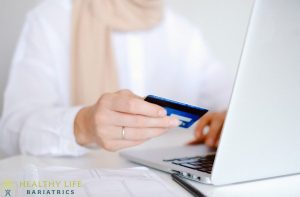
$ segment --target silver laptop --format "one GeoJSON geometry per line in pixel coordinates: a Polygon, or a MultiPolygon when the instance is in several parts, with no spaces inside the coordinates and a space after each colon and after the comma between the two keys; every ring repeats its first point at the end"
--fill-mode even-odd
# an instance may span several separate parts
{"type": "Polygon", "coordinates": [[[172,173],[177,173],[186,178],[208,184],[221,185],[300,173],[300,0],[256,0],[253,5],[252,14],[250,18],[248,30],[228,112],[223,129],[218,150],[214,152],[203,145],[199,146],[189,146],[174,148],[146,150],[127,150],[120,152],[122,156],[132,161],[164,171],[172,173]]]}

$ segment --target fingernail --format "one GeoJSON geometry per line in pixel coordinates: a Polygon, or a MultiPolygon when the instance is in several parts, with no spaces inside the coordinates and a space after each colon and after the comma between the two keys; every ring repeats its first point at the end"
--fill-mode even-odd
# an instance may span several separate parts
{"type": "Polygon", "coordinates": [[[177,119],[172,119],[170,122],[170,126],[175,127],[179,126],[181,123],[182,122],[177,119]]]}
{"type": "Polygon", "coordinates": [[[167,115],[166,110],[162,109],[163,110],[159,110],[158,115],[162,117],[166,116],[167,115]]]}
{"type": "Polygon", "coordinates": [[[214,140],[210,138],[207,140],[207,144],[210,146],[213,146],[214,144],[214,140]]]}

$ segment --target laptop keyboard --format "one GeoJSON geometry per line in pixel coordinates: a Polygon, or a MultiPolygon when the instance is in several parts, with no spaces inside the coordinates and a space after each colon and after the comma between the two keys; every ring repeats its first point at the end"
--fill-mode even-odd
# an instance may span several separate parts
{"type": "Polygon", "coordinates": [[[199,171],[204,172],[211,174],[212,169],[215,157],[215,154],[208,154],[210,155],[202,156],[189,157],[179,158],[170,159],[162,160],[166,162],[170,162],[173,164],[199,171]]]}

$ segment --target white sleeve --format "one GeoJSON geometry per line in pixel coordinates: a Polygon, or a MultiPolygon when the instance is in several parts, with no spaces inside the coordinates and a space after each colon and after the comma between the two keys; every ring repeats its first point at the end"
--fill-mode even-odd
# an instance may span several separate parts
{"type": "Polygon", "coordinates": [[[22,32],[17,48],[11,69],[9,79],[5,93],[4,100],[4,108],[1,121],[0,130],[0,146],[6,154],[11,155],[20,153],[38,155],[53,155],[57,156],[62,155],[76,156],[81,155],[87,152],[86,148],[79,146],[76,142],[73,131],[74,118],[81,107],[71,107],[64,99],[59,89],[58,76],[60,72],[54,64],[53,52],[49,47],[51,40],[50,34],[51,34],[41,19],[33,14],[29,14],[22,32]]]}
{"type": "Polygon", "coordinates": [[[198,79],[198,85],[194,87],[198,95],[197,99],[199,100],[198,104],[212,111],[225,110],[228,108],[229,102],[231,95],[233,84],[234,75],[226,68],[226,66],[218,62],[211,54],[199,31],[195,27],[189,36],[187,43],[189,43],[186,58],[187,56],[187,65],[191,66],[190,70],[191,70],[190,76],[198,79]]]}

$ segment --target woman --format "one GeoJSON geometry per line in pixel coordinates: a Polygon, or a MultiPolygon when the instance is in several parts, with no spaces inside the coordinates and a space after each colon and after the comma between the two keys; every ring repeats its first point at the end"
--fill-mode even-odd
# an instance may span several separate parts
{"type": "MultiPolygon", "coordinates": [[[[176,118],[167,117],[164,108],[145,102],[139,95],[153,94],[186,102],[219,111],[226,109],[231,87],[224,70],[209,54],[197,29],[165,7],[161,0],[58,0],[47,0],[29,13],[16,51],[6,91],[3,115],[1,126],[1,147],[8,154],[27,153],[37,155],[81,155],[87,151],[86,147],[96,144],[105,149],[113,151],[137,145],[164,133],[170,128],[178,126],[179,122],[176,118]]],[[[215,112],[208,115],[199,122],[196,132],[196,143],[205,141],[209,146],[216,146],[225,115],[223,112],[215,112]],[[203,133],[205,126],[212,124],[208,134],[203,133]]]]}

